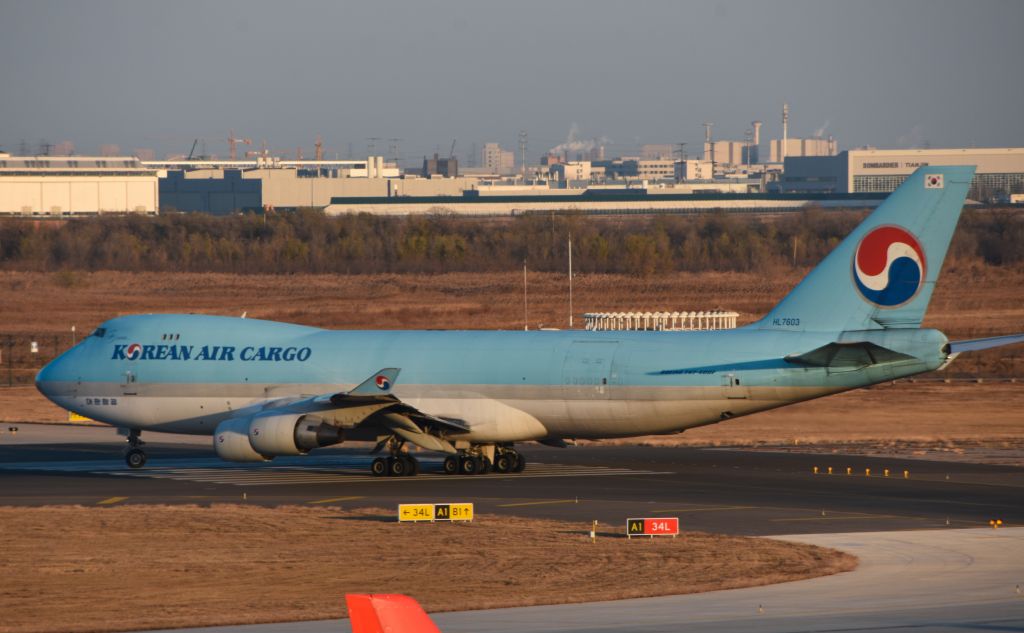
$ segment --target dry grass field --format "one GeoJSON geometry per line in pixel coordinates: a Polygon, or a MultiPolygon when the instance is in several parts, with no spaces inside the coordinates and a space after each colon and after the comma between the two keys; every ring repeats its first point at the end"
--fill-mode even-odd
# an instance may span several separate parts
{"type": "MultiPolygon", "coordinates": [[[[68,272],[42,273],[0,271],[0,291],[4,315],[1,334],[34,334],[43,339],[56,334],[69,344],[72,324],[83,334],[111,316],[151,312],[189,312],[247,316],[325,327],[359,329],[519,329],[524,323],[522,272],[383,275],[252,275],[173,273],[68,272]]],[[[798,282],[804,271],[783,270],[760,273],[675,273],[647,279],[622,275],[579,275],[574,278],[574,311],[580,328],[579,315],[588,311],[733,309],[741,313],[741,323],[749,323],[765,312],[798,282]]],[[[937,287],[925,326],[939,328],[956,338],[1024,330],[1024,269],[964,266],[947,268],[937,287]]],[[[529,273],[529,327],[568,327],[567,276],[547,273],[529,273]]]]}
{"type": "Polygon", "coordinates": [[[621,526],[601,526],[596,544],[588,539],[589,526],[520,518],[481,516],[472,524],[397,524],[393,511],[295,507],[269,508],[237,505],[193,506],[130,506],[101,507],[0,508],[0,522],[6,533],[22,536],[5,542],[0,561],[0,633],[96,632],[189,626],[345,618],[345,592],[405,593],[418,599],[429,612],[606,600],[687,593],[777,583],[853,570],[856,558],[833,550],[766,539],[685,533],[676,539],[626,540],[621,526]]]}

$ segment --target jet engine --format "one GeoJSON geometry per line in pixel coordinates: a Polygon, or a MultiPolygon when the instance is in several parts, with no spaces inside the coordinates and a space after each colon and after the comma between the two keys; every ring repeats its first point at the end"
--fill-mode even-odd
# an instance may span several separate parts
{"type": "Polygon", "coordinates": [[[313,415],[275,414],[230,419],[219,424],[214,433],[214,446],[219,457],[228,461],[250,462],[255,461],[266,461],[282,455],[302,455],[315,448],[337,444],[344,441],[343,431],[313,415]]]}

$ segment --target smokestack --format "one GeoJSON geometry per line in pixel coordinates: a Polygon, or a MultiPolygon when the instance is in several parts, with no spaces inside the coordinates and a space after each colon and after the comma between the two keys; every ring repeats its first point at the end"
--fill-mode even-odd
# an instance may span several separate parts
{"type": "Polygon", "coordinates": [[[714,153],[714,145],[712,141],[712,135],[711,130],[714,123],[704,122],[703,125],[705,129],[705,145],[704,160],[710,160],[713,164],[715,160],[714,153]]]}
{"type": "Polygon", "coordinates": [[[759,163],[760,129],[763,123],[759,120],[752,121],[753,131],[753,137],[752,141],[753,145],[751,160],[754,163],[759,163]]]}
{"type": "Polygon", "coordinates": [[[782,114],[783,136],[783,142],[781,150],[781,161],[784,163],[786,157],[788,140],[788,124],[789,112],[788,103],[784,103],[782,114]]]}

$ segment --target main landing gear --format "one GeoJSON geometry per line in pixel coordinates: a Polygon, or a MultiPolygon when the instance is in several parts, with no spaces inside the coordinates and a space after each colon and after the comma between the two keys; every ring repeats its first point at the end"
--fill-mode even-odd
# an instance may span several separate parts
{"type": "Polygon", "coordinates": [[[386,447],[391,455],[387,457],[377,457],[372,461],[370,469],[372,476],[391,476],[396,477],[417,475],[419,471],[419,461],[403,451],[405,442],[392,436],[378,445],[378,450],[386,447]]]}
{"type": "Polygon", "coordinates": [[[125,453],[125,459],[126,463],[130,468],[135,469],[141,468],[145,465],[147,458],[145,451],[140,447],[145,444],[140,438],[140,431],[136,429],[131,429],[127,438],[128,448],[125,453]]]}
{"type": "MultiPolygon", "coordinates": [[[[474,445],[467,449],[460,449],[459,453],[446,456],[442,465],[442,472],[447,475],[474,475],[492,472],[501,474],[522,472],[526,465],[526,459],[510,445],[501,446],[491,445],[474,445]]],[[[378,457],[373,460],[370,467],[371,474],[380,477],[389,476],[394,477],[418,475],[420,466],[418,460],[402,451],[404,443],[391,440],[379,446],[389,448],[391,454],[387,457],[378,457]]]]}
{"type": "Polygon", "coordinates": [[[466,475],[485,474],[491,471],[502,474],[513,472],[517,473],[523,471],[526,465],[526,459],[512,447],[494,446],[493,451],[493,462],[486,454],[492,451],[479,449],[475,453],[466,452],[446,457],[443,464],[443,473],[450,475],[459,474],[466,475]]]}
{"type": "Polygon", "coordinates": [[[371,473],[375,476],[413,476],[419,473],[419,463],[417,459],[406,454],[397,454],[387,457],[381,457],[375,458],[371,464],[371,473]]]}

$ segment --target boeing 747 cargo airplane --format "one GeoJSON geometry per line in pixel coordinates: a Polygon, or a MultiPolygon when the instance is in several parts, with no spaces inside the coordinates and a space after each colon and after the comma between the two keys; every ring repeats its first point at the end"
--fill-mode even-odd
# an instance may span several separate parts
{"type": "Polygon", "coordinates": [[[416,475],[419,462],[408,453],[411,446],[446,453],[445,473],[518,472],[526,466],[514,443],[532,441],[558,445],[575,438],[610,438],[674,433],[761,411],[942,368],[962,352],[1024,341],[1024,334],[952,343],[940,331],[920,328],[973,175],[974,167],[925,167],[919,168],[760,321],[734,330],[679,332],[593,331],[336,331],[268,321],[200,315],[145,315],[114,318],[38,372],[37,389],[62,408],[124,429],[128,436],[127,464],[135,469],[145,464],[141,430],[212,435],[215,453],[225,460],[260,462],[353,440],[372,441],[388,453],[371,462],[375,476],[416,475]]]}

